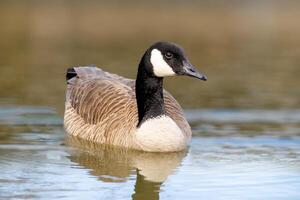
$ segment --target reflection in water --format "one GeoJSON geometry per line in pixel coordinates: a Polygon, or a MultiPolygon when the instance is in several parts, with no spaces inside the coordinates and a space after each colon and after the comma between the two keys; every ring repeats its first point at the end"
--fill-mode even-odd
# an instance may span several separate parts
{"type": "Polygon", "coordinates": [[[162,183],[158,182],[155,182],[147,181],[145,177],[139,173],[138,169],[137,171],[137,175],[135,187],[135,192],[132,196],[132,199],[135,200],[154,200],[159,199],[159,193],[160,187],[162,183]]]}
{"type": "Polygon", "coordinates": [[[187,152],[157,153],[142,152],[133,150],[113,147],[89,142],[73,137],[69,137],[67,140],[67,144],[73,147],[77,147],[80,152],[71,152],[70,160],[77,163],[85,168],[92,169],[91,174],[98,177],[102,182],[126,182],[128,177],[130,177],[134,172],[136,175],[136,179],[134,193],[131,197],[135,200],[159,199],[159,192],[162,184],[173,171],[177,167],[179,166],[183,158],[186,156],[187,152]]]}

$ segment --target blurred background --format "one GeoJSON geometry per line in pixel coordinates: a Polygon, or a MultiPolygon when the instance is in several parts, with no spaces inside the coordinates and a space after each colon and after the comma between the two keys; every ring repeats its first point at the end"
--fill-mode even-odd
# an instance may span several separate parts
{"type": "Polygon", "coordinates": [[[37,105],[53,107],[62,112],[64,107],[65,79],[65,72],[68,67],[83,65],[94,64],[105,70],[135,79],[138,62],[141,56],[149,45],[158,40],[165,40],[177,43],[183,46],[192,63],[208,76],[208,82],[203,82],[187,78],[167,78],[164,85],[178,100],[184,108],[294,108],[299,107],[300,101],[299,79],[300,69],[300,29],[299,25],[300,13],[300,1],[239,0],[183,1],[134,1],[100,1],[60,0],[29,0],[25,1],[9,0],[0,0],[0,105],[37,105]]]}

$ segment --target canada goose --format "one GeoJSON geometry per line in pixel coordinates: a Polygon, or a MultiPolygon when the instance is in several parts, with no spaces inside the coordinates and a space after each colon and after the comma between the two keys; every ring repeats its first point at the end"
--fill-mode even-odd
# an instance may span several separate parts
{"type": "Polygon", "coordinates": [[[95,142],[146,151],[157,152],[164,152],[179,151],[185,149],[191,137],[191,129],[184,116],[182,109],[172,95],[163,89],[163,77],[169,76],[182,75],[194,77],[202,80],[206,80],[205,76],[196,70],[186,57],[182,48],[175,44],[167,42],[157,42],[151,46],[144,54],[139,64],[136,81],[103,71],[98,68],[89,66],[85,67],[78,67],[68,68],[66,76],[67,82],[66,103],[65,107],[64,126],[67,133],[91,141],[95,142]]]}

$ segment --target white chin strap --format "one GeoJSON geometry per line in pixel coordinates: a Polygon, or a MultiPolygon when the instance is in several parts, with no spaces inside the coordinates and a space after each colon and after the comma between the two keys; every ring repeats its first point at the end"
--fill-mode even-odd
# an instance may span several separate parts
{"type": "Polygon", "coordinates": [[[175,73],[172,69],[165,61],[161,52],[157,49],[153,49],[151,52],[151,56],[150,61],[153,67],[153,71],[154,73],[157,77],[174,76],[175,74],[175,73]]]}

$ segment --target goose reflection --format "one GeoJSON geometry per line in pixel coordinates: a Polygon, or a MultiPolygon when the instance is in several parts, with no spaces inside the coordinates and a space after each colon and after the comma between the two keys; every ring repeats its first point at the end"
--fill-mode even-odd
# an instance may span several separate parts
{"type": "Polygon", "coordinates": [[[128,177],[131,175],[136,175],[136,179],[134,191],[132,195],[132,200],[158,200],[161,186],[174,169],[179,166],[182,160],[186,155],[187,151],[168,153],[156,153],[142,152],[126,149],[107,146],[89,142],[73,137],[69,137],[67,140],[67,144],[78,150],[72,151],[70,157],[71,161],[75,162],[84,167],[92,170],[90,173],[95,176],[101,181],[106,182],[126,182],[128,177]]]}

